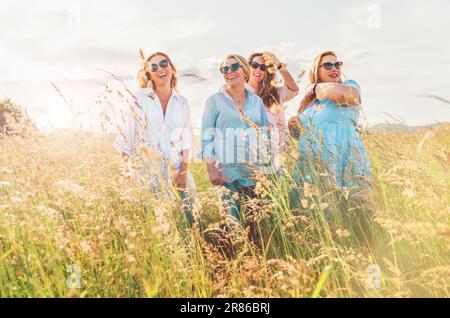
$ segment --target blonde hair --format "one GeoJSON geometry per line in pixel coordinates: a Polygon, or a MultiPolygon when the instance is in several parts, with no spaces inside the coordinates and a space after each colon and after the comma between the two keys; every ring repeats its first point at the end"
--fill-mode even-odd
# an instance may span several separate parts
{"type": "Polygon", "coordinates": [[[241,66],[244,72],[245,81],[247,82],[249,80],[250,76],[251,69],[249,64],[247,60],[243,57],[240,55],[235,54],[231,54],[227,56],[226,57],[220,64],[219,68],[221,68],[223,67],[226,60],[231,59],[235,59],[241,66]]]}
{"type": "MultiPolygon", "coordinates": [[[[256,93],[257,95],[261,97],[265,106],[270,109],[273,104],[280,104],[280,96],[278,90],[272,83],[275,78],[275,72],[269,72],[269,68],[274,66],[266,64],[268,67],[265,72],[266,74],[262,84],[256,93]]],[[[263,53],[254,53],[249,57],[248,62],[251,64],[256,57],[264,57],[263,53]]]]}
{"type": "Polygon", "coordinates": [[[157,56],[161,56],[167,59],[172,70],[172,76],[170,85],[173,90],[178,91],[177,86],[178,82],[177,73],[177,69],[168,55],[162,52],[155,52],[146,59],[144,63],[144,67],[140,70],[139,70],[137,78],[138,78],[138,82],[139,88],[154,88],[154,83],[151,79],[150,68],[149,62],[153,57],[157,56]]]}
{"type": "MultiPolygon", "coordinates": [[[[320,65],[322,61],[325,56],[333,56],[337,58],[336,52],[332,51],[324,51],[314,58],[309,74],[310,80],[310,84],[315,85],[313,84],[317,84],[319,80],[319,76],[318,76],[320,65]]],[[[302,113],[307,108],[314,103],[317,99],[315,95],[311,96],[305,96],[303,99],[300,104],[299,113],[302,113]]]]}
{"type": "Polygon", "coordinates": [[[145,69],[143,68],[139,70],[137,75],[138,87],[142,89],[143,88],[152,87],[151,82],[148,80],[145,69]]]}

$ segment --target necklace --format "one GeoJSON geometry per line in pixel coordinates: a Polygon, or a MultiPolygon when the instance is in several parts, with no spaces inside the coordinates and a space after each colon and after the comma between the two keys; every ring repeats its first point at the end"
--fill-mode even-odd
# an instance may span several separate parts
{"type": "Polygon", "coordinates": [[[239,108],[243,108],[241,106],[241,104],[243,104],[247,96],[246,97],[246,92],[245,95],[243,97],[239,97],[233,98],[233,99],[239,108]]]}

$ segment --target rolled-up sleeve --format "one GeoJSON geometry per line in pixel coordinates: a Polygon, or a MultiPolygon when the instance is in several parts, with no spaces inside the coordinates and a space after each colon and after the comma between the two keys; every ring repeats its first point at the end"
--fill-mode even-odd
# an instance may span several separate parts
{"type": "Polygon", "coordinates": [[[125,124],[122,130],[119,127],[119,133],[115,141],[114,145],[115,149],[130,156],[133,154],[133,151],[136,140],[136,129],[137,125],[136,116],[138,116],[136,109],[136,107],[132,104],[129,109],[126,118],[125,124]]]}
{"type": "Polygon", "coordinates": [[[295,98],[298,95],[299,91],[293,91],[288,88],[286,84],[285,84],[280,88],[278,89],[278,93],[280,97],[281,101],[280,101],[281,103],[288,102],[295,98]]]}
{"type": "Polygon", "coordinates": [[[193,150],[193,138],[191,120],[191,115],[189,103],[186,100],[185,107],[185,119],[186,117],[185,123],[183,128],[182,143],[182,150],[193,150]]]}
{"type": "Polygon", "coordinates": [[[203,114],[202,119],[202,145],[201,154],[203,160],[213,158],[215,158],[215,132],[217,116],[217,108],[213,98],[209,98],[206,103],[203,114]]]}

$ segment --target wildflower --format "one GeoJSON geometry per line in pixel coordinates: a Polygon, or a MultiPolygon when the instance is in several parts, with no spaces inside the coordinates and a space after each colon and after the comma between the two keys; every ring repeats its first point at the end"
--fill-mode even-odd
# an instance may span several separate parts
{"type": "Polygon", "coordinates": [[[22,198],[18,196],[14,196],[10,198],[11,202],[18,203],[20,203],[24,201],[23,198],[22,198]]]}
{"type": "Polygon", "coordinates": [[[91,251],[91,246],[89,242],[85,241],[81,242],[81,247],[83,251],[83,252],[87,253],[91,251]]]}
{"type": "Polygon", "coordinates": [[[130,263],[135,263],[136,261],[136,260],[135,256],[131,255],[127,255],[127,261],[130,263]]]}
{"type": "Polygon", "coordinates": [[[302,208],[307,209],[309,205],[308,200],[306,199],[301,199],[300,201],[302,208]]]}
{"type": "Polygon", "coordinates": [[[337,228],[336,233],[339,237],[343,238],[351,236],[351,235],[349,231],[345,229],[338,229],[337,228]]]}
{"type": "Polygon", "coordinates": [[[60,191],[65,192],[70,192],[80,197],[86,196],[85,195],[85,188],[77,184],[67,180],[61,180],[54,183],[55,187],[59,188],[60,191]]]}
{"type": "Polygon", "coordinates": [[[304,182],[304,196],[307,197],[311,197],[317,195],[319,195],[319,191],[317,187],[309,183],[304,182]]]}
{"type": "Polygon", "coordinates": [[[8,167],[1,167],[0,169],[0,173],[7,174],[5,175],[10,175],[14,174],[14,170],[8,167]]]}
{"type": "Polygon", "coordinates": [[[264,191],[264,189],[262,183],[258,181],[255,186],[254,191],[257,195],[261,195],[264,191]]]}
{"type": "Polygon", "coordinates": [[[412,198],[416,196],[416,193],[410,188],[406,188],[403,193],[406,196],[410,198],[412,198]]]}
{"type": "Polygon", "coordinates": [[[11,186],[11,182],[4,180],[0,180],[0,188],[5,187],[9,187],[11,186]]]}
{"type": "Polygon", "coordinates": [[[125,217],[121,216],[118,219],[119,226],[120,225],[124,227],[126,227],[129,223],[127,219],[125,217]]]}
{"type": "Polygon", "coordinates": [[[51,218],[55,219],[59,216],[59,212],[56,210],[52,208],[50,208],[43,206],[34,206],[35,210],[51,218]]]}
{"type": "Polygon", "coordinates": [[[168,223],[167,223],[156,226],[152,228],[152,233],[157,234],[159,234],[160,233],[164,235],[168,235],[170,231],[170,227],[168,223]]]}

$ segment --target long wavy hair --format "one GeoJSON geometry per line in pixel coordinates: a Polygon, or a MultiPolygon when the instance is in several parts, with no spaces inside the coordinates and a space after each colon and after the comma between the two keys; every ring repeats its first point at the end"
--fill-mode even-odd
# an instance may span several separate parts
{"type": "MultiPolygon", "coordinates": [[[[269,72],[269,69],[266,69],[265,74],[266,74],[264,79],[258,90],[256,94],[261,97],[263,101],[266,108],[271,109],[273,104],[280,104],[280,96],[277,88],[274,86],[272,84],[275,78],[275,72],[269,72]]],[[[254,58],[259,56],[263,57],[263,53],[255,53],[250,56],[248,60],[249,64],[253,63],[254,58]]]]}
{"type": "Polygon", "coordinates": [[[172,89],[178,92],[177,85],[178,84],[177,69],[168,55],[162,52],[156,52],[152,54],[146,59],[145,58],[144,67],[138,72],[138,76],[137,76],[139,88],[154,88],[155,84],[151,79],[151,67],[149,62],[153,57],[157,56],[161,56],[167,59],[172,70],[172,76],[170,85],[172,89]]]}
{"type": "MultiPolygon", "coordinates": [[[[333,56],[337,58],[337,56],[335,52],[331,51],[324,51],[314,58],[310,71],[309,75],[310,77],[310,84],[314,85],[318,83],[319,81],[318,74],[320,66],[324,57],[327,56],[333,56]]],[[[301,113],[307,109],[310,106],[315,103],[317,97],[314,95],[311,96],[305,96],[300,103],[299,113],[301,113]]]]}

